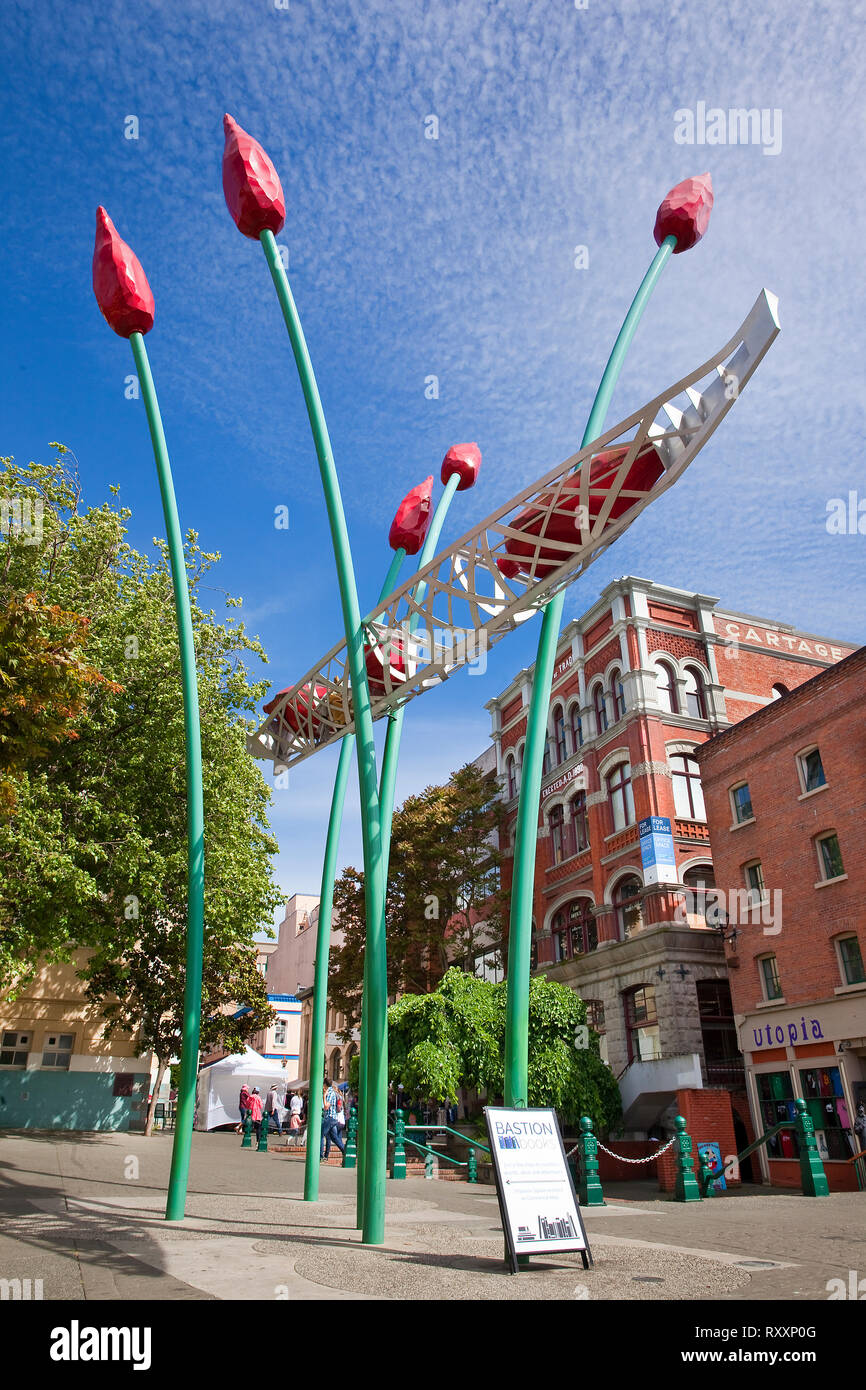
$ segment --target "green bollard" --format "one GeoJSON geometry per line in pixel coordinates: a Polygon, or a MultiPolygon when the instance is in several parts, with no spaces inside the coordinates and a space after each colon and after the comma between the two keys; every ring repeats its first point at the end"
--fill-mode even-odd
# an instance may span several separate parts
{"type": "Polygon", "coordinates": [[[354,1103],[350,1109],[347,1127],[347,1135],[342,1167],[346,1169],[355,1169],[357,1162],[357,1148],[358,1114],[357,1107],[354,1103]]]}
{"type": "Polygon", "coordinates": [[[693,1170],[692,1147],[691,1137],[686,1133],[686,1122],[683,1116],[676,1116],[675,1125],[678,1132],[675,1150],[677,1169],[674,1193],[674,1200],[682,1202],[701,1201],[701,1193],[693,1170]]]}
{"type": "Polygon", "coordinates": [[[580,1121],[581,1133],[577,1152],[578,1160],[578,1199],[580,1206],[606,1206],[599,1176],[598,1147],[592,1128],[592,1119],[584,1115],[580,1121]]]}
{"type": "Polygon", "coordinates": [[[801,1177],[803,1195],[816,1197],[829,1195],[829,1186],[814,1134],[814,1124],[807,1110],[806,1101],[801,1098],[794,1101],[797,1113],[795,1119],[795,1130],[799,1141],[801,1177]]]}
{"type": "Polygon", "coordinates": [[[257,1152],[267,1152],[268,1148],[269,1115],[263,1111],[260,1126],[259,1140],[257,1146],[257,1152]]]}
{"type": "Polygon", "coordinates": [[[242,1149],[252,1149],[252,1126],[251,1117],[249,1111],[244,1122],[243,1131],[242,1149]]]}
{"type": "Polygon", "coordinates": [[[470,1145],[468,1153],[467,1164],[467,1181],[472,1184],[477,1184],[477,1158],[475,1148],[470,1145]]]}
{"type": "Polygon", "coordinates": [[[393,1152],[390,1175],[392,1179],[406,1179],[405,1124],[405,1112],[398,1108],[395,1112],[393,1152]]]}

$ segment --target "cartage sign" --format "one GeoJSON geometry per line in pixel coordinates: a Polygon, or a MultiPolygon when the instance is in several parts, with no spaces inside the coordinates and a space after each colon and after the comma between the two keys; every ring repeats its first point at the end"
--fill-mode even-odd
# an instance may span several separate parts
{"type": "Polygon", "coordinates": [[[586,1236],[563,1146],[555,1110],[486,1107],[484,1111],[489,1135],[501,1215],[513,1273],[518,1270],[517,1255],[580,1251],[585,1269],[592,1263],[586,1236]]]}

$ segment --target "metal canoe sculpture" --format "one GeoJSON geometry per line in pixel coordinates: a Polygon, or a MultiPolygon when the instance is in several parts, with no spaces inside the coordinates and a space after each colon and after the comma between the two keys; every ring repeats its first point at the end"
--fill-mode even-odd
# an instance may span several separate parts
{"type": "MultiPolygon", "coordinates": [[[[640,513],[678,480],[730,410],[779,332],[777,297],[764,289],[735,335],[714,356],[668,390],[519,493],[387,597],[364,621],[369,640],[366,650],[373,718],[383,717],[390,708],[438,684],[475,657],[481,645],[491,646],[534,614],[552,594],[574,581],[631,525],[640,513]]],[[[282,691],[265,706],[266,720],[248,740],[250,754],[283,768],[293,766],[352,731],[354,721],[345,642],[334,647],[300,681],[282,691]]]]}

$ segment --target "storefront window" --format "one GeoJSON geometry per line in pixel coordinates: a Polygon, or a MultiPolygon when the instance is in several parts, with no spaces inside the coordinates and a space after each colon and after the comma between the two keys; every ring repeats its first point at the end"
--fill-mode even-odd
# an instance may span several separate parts
{"type": "MultiPolygon", "coordinates": [[[[788,1072],[760,1073],[756,1077],[762,1123],[764,1132],[783,1121],[794,1120],[797,1112],[794,1103],[792,1079],[788,1072]]],[[[791,1129],[784,1129],[767,1141],[766,1152],[770,1159],[794,1159],[799,1157],[799,1146],[795,1131],[791,1129]]]]}
{"type": "Polygon", "coordinates": [[[815,1069],[801,1070],[799,1074],[802,1092],[812,1119],[820,1157],[825,1160],[847,1161],[860,1147],[854,1143],[851,1132],[851,1121],[844,1097],[839,1067],[830,1066],[815,1069]]]}

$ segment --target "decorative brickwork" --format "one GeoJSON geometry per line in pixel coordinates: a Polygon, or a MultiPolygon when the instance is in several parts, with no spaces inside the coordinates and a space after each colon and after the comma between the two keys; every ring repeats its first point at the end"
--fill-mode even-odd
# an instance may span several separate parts
{"type": "Polygon", "coordinates": [[[616,638],[610,641],[587,662],[585,668],[585,675],[587,681],[604,672],[610,662],[621,657],[620,639],[616,638]]]}
{"type": "Polygon", "coordinates": [[[694,658],[701,662],[703,666],[707,667],[707,656],[704,644],[694,638],[674,633],[662,632],[651,628],[646,631],[647,646],[650,653],[661,650],[666,651],[678,659],[694,658]]]}

